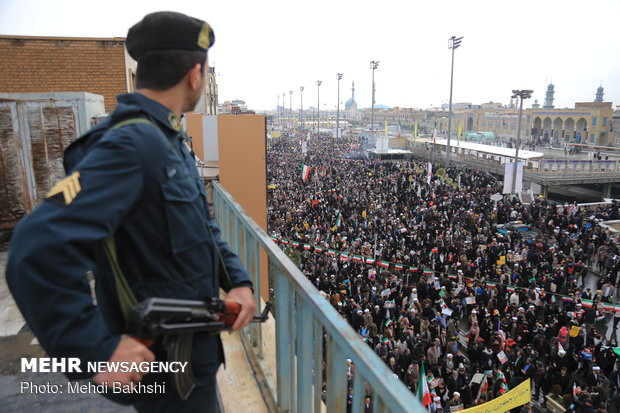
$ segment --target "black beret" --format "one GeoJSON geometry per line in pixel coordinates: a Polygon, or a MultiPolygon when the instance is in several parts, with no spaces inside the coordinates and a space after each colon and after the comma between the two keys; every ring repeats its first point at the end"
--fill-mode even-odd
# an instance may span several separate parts
{"type": "Polygon", "coordinates": [[[146,52],[154,50],[173,50],[206,51],[213,45],[215,37],[210,25],[204,21],[177,12],[155,12],[147,15],[139,22],[129,29],[126,40],[127,51],[131,57],[137,60],[146,52]]]}

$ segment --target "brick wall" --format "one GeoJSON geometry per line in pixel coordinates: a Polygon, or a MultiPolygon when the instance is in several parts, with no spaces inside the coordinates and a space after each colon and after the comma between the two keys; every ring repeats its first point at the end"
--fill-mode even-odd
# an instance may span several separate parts
{"type": "Polygon", "coordinates": [[[104,96],[106,110],[109,114],[116,105],[116,95],[127,92],[127,71],[125,63],[124,38],[108,39],[90,39],[8,36],[0,36],[0,92],[13,93],[42,92],[73,92],[84,91],[104,96]]]}

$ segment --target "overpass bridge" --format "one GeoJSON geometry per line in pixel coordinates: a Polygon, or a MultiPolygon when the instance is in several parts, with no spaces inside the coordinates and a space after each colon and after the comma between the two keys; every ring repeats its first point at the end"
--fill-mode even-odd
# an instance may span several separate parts
{"type": "MultiPolygon", "coordinates": [[[[613,184],[620,183],[620,160],[615,159],[609,160],[579,159],[548,159],[542,158],[534,162],[529,162],[524,170],[524,181],[536,183],[542,187],[542,195],[547,197],[550,189],[554,187],[601,184],[602,188],[601,198],[610,198],[613,184]]],[[[452,164],[461,165],[486,171],[498,176],[504,176],[506,162],[513,162],[509,157],[478,156],[480,154],[465,154],[452,152],[450,161],[452,164]]],[[[420,158],[438,162],[445,159],[446,152],[442,150],[433,151],[423,147],[412,148],[413,153],[420,158]]]]}

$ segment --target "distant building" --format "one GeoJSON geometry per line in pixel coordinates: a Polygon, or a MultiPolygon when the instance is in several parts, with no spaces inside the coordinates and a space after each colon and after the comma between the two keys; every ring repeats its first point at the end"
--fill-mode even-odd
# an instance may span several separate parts
{"type": "Polygon", "coordinates": [[[548,86],[544,103],[543,108],[547,109],[551,109],[554,108],[553,102],[554,98],[554,92],[555,94],[554,87],[554,86],[551,82],[548,86]]]}
{"type": "Polygon", "coordinates": [[[528,110],[526,116],[527,125],[531,126],[531,133],[534,138],[540,138],[544,141],[550,141],[554,143],[567,142],[601,145],[613,145],[617,143],[610,138],[610,130],[613,113],[611,102],[577,102],[574,109],[553,109],[545,108],[528,110]]]}
{"type": "Polygon", "coordinates": [[[620,105],[618,105],[613,113],[612,118],[612,122],[610,126],[610,132],[612,135],[612,141],[614,142],[614,146],[620,146],[620,105]]]}
{"type": "Polygon", "coordinates": [[[355,100],[355,91],[354,80],[352,83],[352,94],[350,99],[345,102],[345,111],[353,112],[357,111],[357,104],[355,100]]]}
{"type": "Polygon", "coordinates": [[[215,71],[215,67],[209,67],[209,70],[207,74],[207,81],[205,87],[205,92],[196,106],[194,113],[201,113],[211,115],[217,115],[218,111],[218,95],[217,74],[215,71]]]}
{"type": "Polygon", "coordinates": [[[595,100],[595,102],[603,102],[604,90],[601,84],[597,90],[595,100]]]}
{"type": "Polygon", "coordinates": [[[247,109],[246,102],[242,100],[236,99],[231,101],[226,101],[222,104],[218,106],[218,114],[231,114],[235,115],[250,114],[255,114],[255,112],[247,109]]]}

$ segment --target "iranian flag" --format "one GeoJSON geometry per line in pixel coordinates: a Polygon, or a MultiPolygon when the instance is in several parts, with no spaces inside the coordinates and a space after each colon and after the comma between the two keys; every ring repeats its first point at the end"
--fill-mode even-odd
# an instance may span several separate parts
{"type": "Polygon", "coordinates": [[[385,268],[389,268],[390,263],[386,261],[378,261],[377,264],[381,267],[385,268]]]}
{"type": "Polygon", "coordinates": [[[304,250],[310,250],[311,248],[312,247],[308,244],[304,244],[303,246],[304,250]]]}
{"type": "Polygon", "coordinates": [[[362,262],[362,256],[357,255],[353,255],[352,260],[356,262],[362,262]]]}
{"type": "Polygon", "coordinates": [[[302,164],[302,177],[303,181],[307,181],[308,180],[310,171],[311,171],[311,167],[308,166],[304,164],[303,166],[302,164]]]}
{"type": "Polygon", "coordinates": [[[420,378],[417,393],[418,398],[425,408],[427,406],[431,403],[432,399],[431,394],[429,390],[428,383],[426,379],[426,374],[424,368],[424,363],[421,363],[420,368],[420,378]]]}
{"type": "Polygon", "coordinates": [[[368,257],[365,259],[365,263],[368,264],[372,264],[376,261],[372,258],[368,257]]]}
{"type": "Polygon", "coordinates": [[[509,391],[509,387],[508,387],[506,379],[503,373],[498,369],[496,373],[497,374],[497,378],[500,382],[500,386],[499,393],[503,394],[509,391]]]}
{"type": "Polygon", "coordinates": [[[410,267],[409,270],[409,272],[417,272],[418,270],[418,268],[416,267],[410,267]]]}
{"type": "Polygon", "coordinates": [[[327,252],[327,254],[331,256],[335,256],[336,255],[336,251],[331,249],[330,248],[327,252]]]}
{"type": "Polygon", "coordinates": [[[424,270],[423,273],[423,275],[428,276],[433,275],[434,273],[434,271],[430,270],[424,270]]]}
{"type": "Polygon", "coordinates": [[[340,227],[341,225],[342,216],[340,211],[339,211],[336,218],[335,227],[340,227]]]}
{"type": "Polygon", "coordinates": [[[399,263],[396,263],[394,267],[397,270],[401,270],[403,269],[403,265],[399,263]]]}
{"type": "Polygon", "coordinates": [[[315,247],[315,251],[318,252],[323,252],[323,248],[319,247],[315,247]]]}
{"type": "Polygon", "coordinates": [[[593,302],[594,301],[590,300],[583,299],[582,301],[582,305],[583,307],[592,308],[593,306],[593,302]]]}

